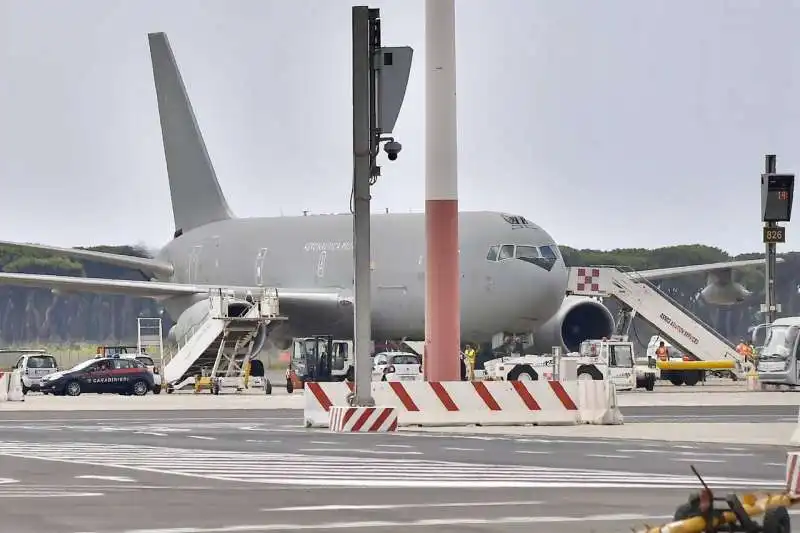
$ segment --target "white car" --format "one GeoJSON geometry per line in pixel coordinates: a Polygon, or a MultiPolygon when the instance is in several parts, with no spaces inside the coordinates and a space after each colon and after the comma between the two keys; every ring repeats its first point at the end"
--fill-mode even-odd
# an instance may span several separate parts
{"type": "Polygon", "coordinates": [[[19,369],[21,374],[22,386],[23,395],[29,391],[38,391],[42,377],[59,371],[55,357],[44,352],[32,351],[21,356],[11,370],[19,369]]]}
{"type": "Polygon", "coordinates": [[[372,374],[373,380],[382,381],[416,381],[421,380],[423,375],[422,370],[421,360],[419,356],[415,354],[407,352],[380,352],[373,357],[373,369],[372,374]]]}

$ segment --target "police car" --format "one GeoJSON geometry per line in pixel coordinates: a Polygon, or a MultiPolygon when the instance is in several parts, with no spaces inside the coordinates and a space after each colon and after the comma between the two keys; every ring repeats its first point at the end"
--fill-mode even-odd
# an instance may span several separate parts
{"type": "Polygon", "coordinates": [[[121,353],[111,357],[118,357],[124,359],[128,359],[137,361],[147,368],[153,375],[154,383],[155,386],[153,390],[153,394],[159,394],[162,386],[162,378],[159,371],[159,368],[151,357],[145,353],[140,353],[121,353]]]}
{"type": "Polygon", "coordinates": [[[103,357],[87,360],[67,370],[53,373],[43,377],[40,382],[40,391],[57,395],[77,396],[83,393],[107,393],[130,394],[138,396],[142,396],[153,390],[155,386],[153,374],[140,362],[134,359],[124,358],[107,358],[103,357]]]}

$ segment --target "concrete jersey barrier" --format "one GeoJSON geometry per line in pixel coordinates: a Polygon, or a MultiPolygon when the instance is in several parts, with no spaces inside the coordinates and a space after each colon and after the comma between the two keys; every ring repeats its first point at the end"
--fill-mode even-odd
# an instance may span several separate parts
{"type": "MultiPolygon", "coordinates": [[[[618,408],[613,383],[602,381],[576,381],[568,382],[550,381],[430,382],[418,381],[414,382],[372,382],[372,395],[377,405],[396,408],[399,426],[419,425],[424,426],[495,425],[529,425],[621,424],[623,420],[618,408]]],[[[329,427],[331,406],[347,406],[347,396],[352,390],[352,382],[307,383],[304,393],[304,423],[306,427],[329,427]]]]}
{"type": "Polygon", "coordinates": [[[332,406],[330,410],[330,430],[336,432],[395,432],[398,425],[398,419],[396,409],[389,407],[366,407],[332,406]]]}
{"type": "Polygon", "coordinates": [[[21,369],[17,369],[10,373],[7,372],[0,374],[0,401],[24,401],[24,395],[22,390],[21,369]]]}

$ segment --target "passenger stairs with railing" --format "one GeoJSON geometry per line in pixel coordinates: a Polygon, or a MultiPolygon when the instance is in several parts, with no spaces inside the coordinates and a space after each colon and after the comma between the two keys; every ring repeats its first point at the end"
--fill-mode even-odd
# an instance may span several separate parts
{"type": "Polygon", "coordinates": [[[621,304],[621,309],[618,317],[616,334],[626,336],[634,317],[638,316],[648,323],[670,340],[672,344],[700,361],[716,361],[728,359],[735,363],[735,374],[742,374],[744,359],[735,349],[734,345],[711,327],[647,280],[632,270],[624,270],[619,267],[600,266],[598,267],[570,267],[567,294],[602,298],[611,296],[621,304]]]}
{"type": "MultiPolygon", "coordinates": [[[[177,339],[178,351],[164,367],[164,378],[169,393],[191,385],[196,385],[199,379],[210,380],[212,391],[216,393],[222,388],[231,386],[241,389],[242,383],[246,384],[246,372],[254,351],[259,348],[255,343],[286,318],[279,315],[279,303],[277,289],[265,289],[259,294],[245,300],[234,298],[233,292],[222,289],[216,289],[209,292],[209,308],[207,314],[181,339],[177,339]]],[[[271,384],[266,380],[265,387],[271,393],[271,384]]]]}

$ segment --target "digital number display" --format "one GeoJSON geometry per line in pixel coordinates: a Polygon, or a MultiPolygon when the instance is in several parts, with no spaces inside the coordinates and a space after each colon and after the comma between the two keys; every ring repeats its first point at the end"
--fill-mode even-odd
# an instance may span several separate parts
{"type": "Polygon", "coordinates": [[[785,228],[781,227],[764,227],[763,240],[764,243],[772,244],[779,243],[785,243],[785,228]]]}
{"type": "Polygon", "coordinates": [[[793,196],[793,176],[781,175],[769,175],[767,185],[763,206],[763,220],[766,222],[788,222],[790,219],[793,196]]]}

